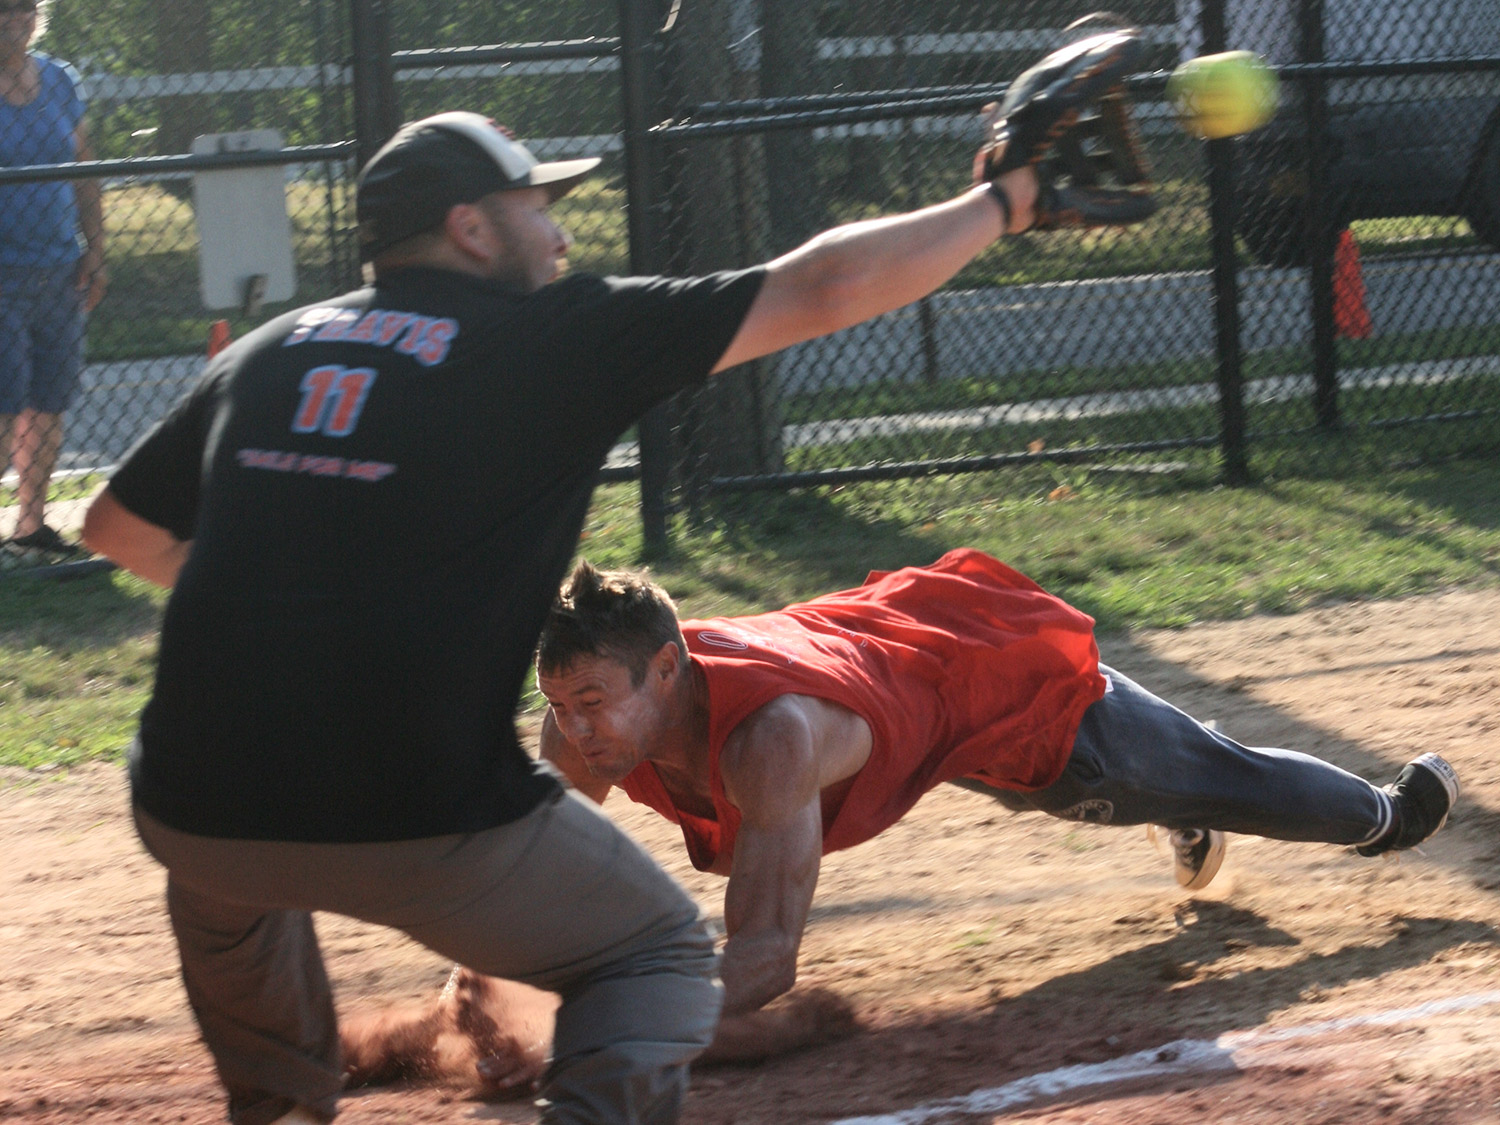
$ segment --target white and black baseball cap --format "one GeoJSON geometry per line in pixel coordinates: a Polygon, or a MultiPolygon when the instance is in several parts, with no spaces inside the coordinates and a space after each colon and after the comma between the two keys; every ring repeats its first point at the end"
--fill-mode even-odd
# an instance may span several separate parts
{"type": "Polygon", "coordinates": [[[543,163],[493,121],[477,113],[454,110],[404,124],[364,167],[357,181],[357,210],[361,259],[368,260],[405,239],[439,225],[455,204],[471,203],[490,193],[530,187],[546,187],[552,200],[562,197],[600,164],[598,157],[543,163]]]}

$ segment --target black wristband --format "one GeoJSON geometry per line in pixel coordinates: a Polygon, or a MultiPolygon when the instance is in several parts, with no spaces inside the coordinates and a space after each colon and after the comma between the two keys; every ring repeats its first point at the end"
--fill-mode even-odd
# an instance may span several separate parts
{"type": "Polygon", "coordinates": [[[990,180],[987,185],[991,196],[1000,206],[1002,213],[1002,236],[1009,234],[1012,213],[1010,201],[1007,195],[996,180],[990,180]]]}

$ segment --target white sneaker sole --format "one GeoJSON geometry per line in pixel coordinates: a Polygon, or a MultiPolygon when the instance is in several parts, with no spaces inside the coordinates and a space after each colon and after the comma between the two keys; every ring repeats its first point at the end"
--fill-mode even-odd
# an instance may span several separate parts
{"type": "MultiPolygon", "coordinates": [[[[1175,844],[1174,848],[1174,863],[1177,882],[1186,890],[1199,890],[1208,886],[1214,879],[1222,865],[1227,849],[1227,837],[1224,832],[1217,830],[1207,830],[1209,846],[1202,865],[1195,873],[1183,865],[1175,863],[1175,844]]],[[[1169,833],[1169,843],[1174,834],[1169,833]]]]}

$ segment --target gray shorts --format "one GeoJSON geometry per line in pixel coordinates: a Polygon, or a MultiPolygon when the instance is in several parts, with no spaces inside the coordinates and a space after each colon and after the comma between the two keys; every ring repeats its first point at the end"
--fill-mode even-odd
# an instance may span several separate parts
{"type": "Polygon", "coordinates": [[[442,955],[483,973],[525,982],[560,994],[552,1065],[543,1082],[543,1123],[675,1123],[687,1082],[687,1064],[712,1040],[721,1001],[713,945],[696,904],[646,853],[591,804],[568,792],[518,821],[486,832],[389,843],[315,844],[205,838],[174,831],[136,808],[137,828],[150,853],[168,868],[167,900],[189,999],[229,1096],[230,1119],[240,1125],[266,1125],[298,1103],[331,1117],[343,1082],[336,1019],[309,912],[327,911],[398,929],[442,955]]]}

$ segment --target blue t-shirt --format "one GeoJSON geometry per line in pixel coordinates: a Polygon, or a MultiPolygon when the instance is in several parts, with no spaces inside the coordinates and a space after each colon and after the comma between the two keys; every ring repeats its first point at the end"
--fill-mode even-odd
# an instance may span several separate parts
{"type": "MultiPolygon", "coordinates": [[[[36,54],[40,72],[40,89],[34,100],[19,107],[0,97],[0,166],[14,167],[73,162],[77,157],[75,134],[85,112],[80,77],[71,65],[36,54]]],[[[78,260],[84,250],[72,181],[51,181],[0,186],[0,266],[58,266],[78,260]]]]}

